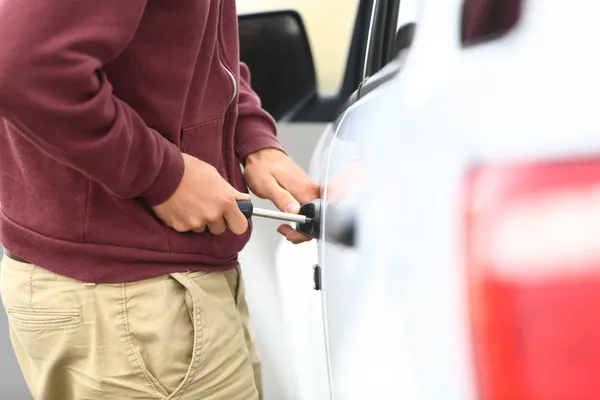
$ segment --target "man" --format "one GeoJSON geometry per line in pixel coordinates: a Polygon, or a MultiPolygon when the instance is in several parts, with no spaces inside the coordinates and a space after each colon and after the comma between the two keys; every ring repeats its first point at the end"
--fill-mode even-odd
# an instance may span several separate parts
{"type": "MultiPolygon", "coordinates": [[[[260,372],[248,324],[248,312],[236,255],[248,241],[251,229],[234,200],[248,199],[247,186],[259,196],[272,200],[279,209],[297,213],[300,204],[318,197],[318,188],[282,150],[275,134],[276,126],[251,88],[248,68],[239,62],[235,0],[104,0],[100,2],[73,0],[0,0],[0,240],[5,247],[1,292],[9,318],[11,340],[29,388],[36,399],[53,400],[84,399],[257,399],[260,392],[260,372]]],[[[295,244],[308,239],[284,224],[278,230],[295,244]]]]}

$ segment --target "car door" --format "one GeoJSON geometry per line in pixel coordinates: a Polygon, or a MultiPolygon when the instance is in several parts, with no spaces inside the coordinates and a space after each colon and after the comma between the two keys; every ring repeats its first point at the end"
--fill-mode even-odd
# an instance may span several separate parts
{"type": "MultiPolygon", "coordinates": [[[[282,239],[276,257],[276,271],[290,354],[290,367],[294,372],[297,399],[323,399],[332,397],[332,385],[335,381],[335,365],[330,368],[329,356],[337,354],[335,344],[338,331],[342,332],[348,324],[348,314],[338,290],[346,285],[350,276],[342,271],[353,270],[356,254],[351,246],[339,245],[334,237],[324,238],[318,242],[313,242],[300,246],[293,246],[282,239]],[[318,291],[321,269],[326,271],[323,277],[331,285],[330,296],[312,291],[311,282],[318,291]],[[324,327],[333,329],[328,341],[325,336],[324,327]],[[310,268],[317,262],[313,272],[310,268]]],[[[325,198],[328,184],[339,170],[348,170],[347,166],[352,166],[362,134],[350,133],[352,124],[346,121],[358,107],[355,103],[367,97],[394,75],[402,64],[400,53],[404,53],[410,44],[414,27],[414,4],[406,0],[406,12],[399,13],[399,1],[381,1],[365,0],[361,2],[344,82],[347,96],[337,98],[341,112],[336,119],[321,136],[309,164],[309,174],[323,186],[325,198]]],[[[305,118],[313,118],[323,112],[332,112],[332,107],[324,107],[328,101],[319,101],[313,104],[314,112],[304,113],[305,118]]],[[[323,227],[324,234],[334,231],[330,226],[336,222],[326,218],[323,227]]],[[[347,192],[343,197],[352,198],[347,192]]],[[[263,65],[255,65],[257,70],[263,65]]]]}
{"type": "MultiPolygon", "coordinates": [[[[330,386],[332,399],[357,399],[375,393],[369,389],[369,376],[383,366],[361,365],[352,357],[364,351],[371,351],[372,344],[357,340],[353,335],[353,311],[367,303],[362,285],[365,275],[369,273],[369,266],[359,264],[353,241],[354,235],[353,214],[358,206],[354,200],[361,187],[362,166],[361,161],[361,151],[370,133],[362,129],[363,121],[377,117],[376,111],[367,105],[373,98],[385,95],[382,89],[387,81],[400,72],[415,30],[416,2],[408,0],[379,0],[373,3],[369,40],[364,59],[364,81],[350,99],[348,108],[338,119],[324,156],[325,166],[321,168],[320,180],[325,188],[322,215],[323,223],[319,248],[319,264],[321,279],[330,386]],[[354,352],[347,351],[350,342],[354,352]]],[[[377,398],[390,397],[392,393],[379,393],[377,398]]]]}
{"type": "MultiPolygon", "coordinates": [[[[377,89],[396,73],[402,63],[402,58],[396,56],[408,48],[414,27],[411,18],[402,23],[399,0],[360,0],[344,77],[339,91],[329,95],[320,94],[316,87],[316,75],[313,71],[312,44],[305,33],[305,22],[300,15],[285,11],[246,15],[240,18],[241,57],[249,66],[253,76],[252,85],[263,101],[263,105],[280,123],[280,136],[292,124],[330,124],[318,140],[308,166],[309,174],[323,186],[325,195],[330,182],[347,164],[351,166],[363,133],[352,133],[352,124],[347,123],[360,107],[360,102],[376,94],[377,89]]],[[[334,236],[300,246],[293,246],[282,239],[275,258],[276,289],[271,297],[273,302],[264,301],[266,294],[262,291],[262,303],[270,304],[269,319],[279,310],[272,306],[277,303],[282,315],[289,359],[286,370],[291,372],[296,399],[318,399],[331,397],[330,378],[335,375],[335,367],[329,368],[329,356],[335,353],[336,332],[345,325],[343,299],[336,287],[343,287],[350,276],[341,272],[351,268],[356,258],[353,248],[336,243],[334,236]],[[341,274],[325,272],[324,278],[331,287],[327,294],[312,290],[312,282],[318,290],[321,267],[325,271],[339,270],[341,274]],[[331,328],[333,339],[325,337],[324,328],[331,328]]],[[[263,244],[267,225],[272,233],[275,226],[267,221],[255,220],[261,243],[253,244],[263,244]]],[[[246,265],[253,259],[264,259],[264,251],[270,246],[261,246],[255,253],[245,251],[246,265]]],[[[335,220],[326,219],[322,231],[327,234],[334,231],[335,220]]],[[[310,139],[297,130],[298,141],[306,144],[310,139]]],[[[255,320],[259,337],[265,333],[260,331],[267,325],[255,320]]],[[[275,344],[280,349],[281,341],[269,341],[267,355],[275,344]]],[[[267,273],[262,273],[263,282],[272,277],[267,273]]],[[[289,151],[294,156],[293,144],[289,151]]],[[[330,200],[325,196],[325,204],[330,200]]]]}

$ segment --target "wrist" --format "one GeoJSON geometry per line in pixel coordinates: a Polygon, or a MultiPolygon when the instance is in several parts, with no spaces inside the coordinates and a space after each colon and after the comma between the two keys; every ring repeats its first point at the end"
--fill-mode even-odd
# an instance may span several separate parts
{"type": "Polygon", "coordinates": [[[248,155],[246,159],[245,164],[259,163],[266,160],[270,160],[282,157],[287,157],[286,153],[282,150],[278,148],[265,148],[252,153],[248,155]]]}

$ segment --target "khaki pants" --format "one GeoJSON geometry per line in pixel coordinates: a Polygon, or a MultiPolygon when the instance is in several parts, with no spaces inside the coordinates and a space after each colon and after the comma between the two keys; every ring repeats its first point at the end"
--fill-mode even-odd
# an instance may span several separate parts
{"type": "Polygon", "coordinates": [[[137,399],[254,400],[260,397],[260,366],[249,328],[249,317],[240,271],[178,273],[133,283],[119,284],[87,284],[58,275],[34,265],[18,262],[5,256],[2,260],[0,291],[8,316],[12,343],[27,384],[36,400],[90,400],[101,399],[120,400],[137,399]]]}

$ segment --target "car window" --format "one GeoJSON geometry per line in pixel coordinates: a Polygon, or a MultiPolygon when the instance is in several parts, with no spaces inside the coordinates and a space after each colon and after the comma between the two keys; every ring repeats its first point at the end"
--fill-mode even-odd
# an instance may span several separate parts
{"type": "Polygon", "coordinates": [[[287,9],[298,11],[302,17],[308,34],[313,54],[318,81],[318,89],[321,94],[336,93],[340,89],[345,71],[359,0],[237,0],[238,13],[242,14],[287,9]]]}

